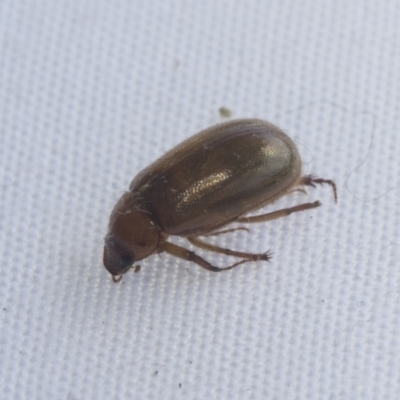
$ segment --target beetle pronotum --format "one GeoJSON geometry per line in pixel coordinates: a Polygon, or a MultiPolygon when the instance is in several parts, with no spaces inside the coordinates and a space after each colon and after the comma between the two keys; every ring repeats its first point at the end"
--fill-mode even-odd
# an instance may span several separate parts
{"type": "Polygon", "coordinates": [[[336,184],[331,180],[318,178],[312,175],[303,176],[301,158],[294,141],[280,129],[269,122],[256,119],[243,119],[231,121],[211,127],[193,136],[171,150],[137,175],[130,184],[129,191],[123,194],[111,214],[108,233],[105,239],[104,265],[114,278],[128,271],[134,263],[156,253],[164,252],[195,263],[208,270],[216,272],[228,270],[248,261],[270,260],[270,252],[256,254],[236,251],[211,244],[198,237],[225,233],[232,230],[219,230],[233,221],[246,224],[269,221],[302,211],[318,207],[322,204],[317,201],[254,216],[247,214],[272,202],[294,190],[307,186],[314,187],[318,184],[329,184],[333,190],[335,202],[337,198],[336,184]],[[168,241],[170,235],[185,237],[195,246],[211,251],[241,258],[238,262],[222,268],[214,266],[194,252],[168,241]]]}

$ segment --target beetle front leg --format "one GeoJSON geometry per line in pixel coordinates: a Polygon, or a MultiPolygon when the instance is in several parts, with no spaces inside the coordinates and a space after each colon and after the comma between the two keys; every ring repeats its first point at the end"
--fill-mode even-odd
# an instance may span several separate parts
{"type": "Polygon", "coordinates": [[[193,252],[187,249],[166,241],[159,244],[159,248],[167,253],[177,257],[188,261],[192,261],[203,268],[213,272],[219,272],[231,269],[250,260],[242,260],[234,264],[227,267],[222,268],[214,266],[204,259],[193,252]]]}

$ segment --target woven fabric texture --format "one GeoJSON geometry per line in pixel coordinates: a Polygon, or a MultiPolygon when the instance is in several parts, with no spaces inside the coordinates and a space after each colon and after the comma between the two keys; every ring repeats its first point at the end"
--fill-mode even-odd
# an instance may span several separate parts
{"type": "MultiPolygon", "coordinates": [[[[4,0],[0,2],[0,253],[1,260],[0,315],[0,399],[128,399],[339,400],[398,399],[400,391],[400,200],[400,49],[400,2],[396,0],[257,1],[101,0],[4,0]],[[320,199],[322,207],[268,223],[251,225],[250,232],[238,231],[210,239],[219,245],[250,252],[273,251],[273,261],[252,263],[218,275],[162,253],[142,261],[140,274],[128,273],[115,285],[102,264],[103,242],[111,209],[137,173],[177,143],[204,128],[227,119],[218,113],[220,107],[230,108],[234,118],[253,117],[272,121],[295,139],[304,160],[304,171],[337,181],[339,202],[335,204],[329,186],[307,190],[307,194],[296,192],[266,208],[270,210],[320,199]]],[[[199,250],[200,254],[220,267],[234,260],[199,250]]],[[[176,243],[192,248],[181,238],[176,243]]]]}

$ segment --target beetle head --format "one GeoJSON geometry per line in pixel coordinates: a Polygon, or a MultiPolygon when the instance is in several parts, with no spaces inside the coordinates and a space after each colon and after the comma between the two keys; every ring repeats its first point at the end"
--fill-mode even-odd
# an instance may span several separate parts
{"type": "Polygon", "coordinates": [[[107,236],[105,243],[103,257],[103,261],[106,268],[113,276],[119,275],[123,274],[129,270],[135,261],[134,255],[126,249],[121,246],[113,240],[107,236]]]}
{"type": "Polygon", "coordinates": [[[152,254],[156,249],[159,242],[159,231],[153,222],[149,213],[141,210],[139,206],[132,200],[132,194],[129,192],[124,194],[116,205],[110,217],[109,231],[105,239],[105,244],[103,257],[103,261],[106,268],[113,276],[123,274],[127,272],[135,261],[143,259],[152,254]]]}

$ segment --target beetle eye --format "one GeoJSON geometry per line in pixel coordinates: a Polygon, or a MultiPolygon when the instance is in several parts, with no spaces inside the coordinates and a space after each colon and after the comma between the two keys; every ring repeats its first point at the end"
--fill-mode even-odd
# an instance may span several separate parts
{"type": "Polygon", "coordinates": [[[126,264],[133,264],[134,260],[135,259],[131,256],[127,254],[123,254],[125,255],[121,255],[121,260],[126,264]]]}
{"type": "Polygon", "coordinates": [[[107,243],[104,248],[103,261],[106,268],[112,275],[119,275],[123,274],[128,271],[134,262],[135,258],[133,254],[131,255],[124,249],[115,245],[115,243],[107,243]]]}

